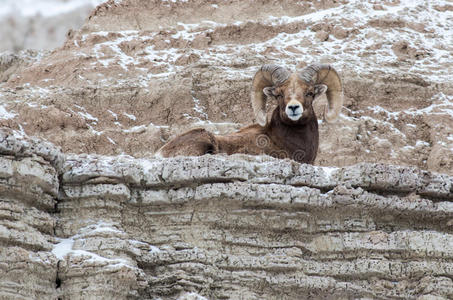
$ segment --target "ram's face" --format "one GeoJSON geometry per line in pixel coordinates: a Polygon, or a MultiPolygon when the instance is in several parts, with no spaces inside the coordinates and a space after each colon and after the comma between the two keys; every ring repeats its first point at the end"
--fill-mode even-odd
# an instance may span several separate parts
{"type": "Polygon", "coordinates": [[[280,110],[280,115],[282,120],[288,123],[300,123],[314,116],[313,106],[313,101],[323,94],[327,88],[325,85],[308,85],[297,76],[297,74],[293,74],[282,86],[269,89],[266,94],[271,93],[277,99],[280,110]]]}

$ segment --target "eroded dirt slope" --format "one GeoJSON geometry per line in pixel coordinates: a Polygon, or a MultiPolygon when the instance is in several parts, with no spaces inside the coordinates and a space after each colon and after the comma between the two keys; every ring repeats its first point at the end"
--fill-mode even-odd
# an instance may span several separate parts
{"type": "MultiPolygon", "coordinates": [[[[316,164],[344,166],[359,162],[382,162],[415,166],[451,174],[453,169],[453,87],[450,78],[452,71],[453,35],[452,4],[446,1],[306,1],[299,3],[295,1],[151,1],[107,1],[93,11],[80,31],[71,32],[64,46],[49,53],[25,53],[18,57],[2,57],[0,67],[2,72],[0,125],[44,138],[62,147],[63,152],[110,154],[127,153],[138,157],[149,156],[167,140],[183,130],[200,125],[216,132],[229,132],[254,121],[249,100],[249,89],[253,73],[264,63],[279,63],[293,70],[314,62],[331,63],[342,75],[345,91],[345,103],[340,120],[334,125],[321,123],[321,144],[316,164]]],[[[324,104],[321,100],[316,109],[320,113],[324,104]]]]}

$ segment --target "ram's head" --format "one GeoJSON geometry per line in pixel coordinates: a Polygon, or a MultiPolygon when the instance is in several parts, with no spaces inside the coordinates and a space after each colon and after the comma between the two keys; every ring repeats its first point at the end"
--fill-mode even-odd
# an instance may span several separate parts
{"type": "Polygon", "coordinates": [[[313,102],[326,92],[328,103],[325,110],[324,119],[328,122],[332,122],[336,120],[340,112],[343,101],[343,93],[341,80],[337,72],[330,65],[310,65],[299,72],[291,73],[285,68],[277,65],[263,65],[255,75],[253,81],[251,99],[255,117],[258,123],[263,127],[267,124],[266,103],[266,96],[277,99],[280,110],[280,117],[283,122],[289,124],[302,124],[314,115],[313,102]]]}

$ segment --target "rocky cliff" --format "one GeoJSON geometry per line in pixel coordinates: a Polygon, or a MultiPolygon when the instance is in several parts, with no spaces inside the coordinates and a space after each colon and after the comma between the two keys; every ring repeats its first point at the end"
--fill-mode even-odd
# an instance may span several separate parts
{"type": "MultiPolygon", "coordinates": [[[[50,52],[30,51],[0,56],[0,295],[1,299],[425,299],[453,299],[453,86],[451,82],[453,43],[453,6],[447,1],[291,1],[111,0],[96,7],[80,30],[69,32],[64,46],[50,52]],[[250,80],[260,65],[273,62],[293,70],[314,62],[331,63],[341,74],[345,90],[345,104],[339,122],[330,125],[320,120],[320,149],[314,166],[298,164],[292,161],[242,155],[155,159],[151,154],[167,140],[186,128],[203,127],[222,134],[254,122],[249,99],[250,80]]],[[[316,106],[319,117],[325,103],[324,98],[316,106]]]]}
{"type": "Polygon", "coordinates": [[[453,177],[420,170],[416,168],[364,163],[344,168],[318,167],[268,157],[232,156],[208,156],[196,158],[138,159],[129,156],[65,155],[50,144],[34,139],[27,139],[2,130],[0,148],[1,156],[1,201],[0,239],[1,243],[0,296],[5,299],[300,299],[314,298],[337,299],[363,298],[372,299],[445,299],[453,297],[453,177]]]}

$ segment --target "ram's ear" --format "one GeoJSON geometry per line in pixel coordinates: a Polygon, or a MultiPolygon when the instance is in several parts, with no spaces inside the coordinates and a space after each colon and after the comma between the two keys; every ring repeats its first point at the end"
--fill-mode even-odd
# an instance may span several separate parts
{"type": "Polygon", "coordinates": [[[321,96],[326,92],[328,88],[327,85],[323,84],[318,84],[314,86],[314,100],[315,100],[321,96]]]}
{"type": "Polygon", "coordinates": [[[266,87],[263,89],[263,93],[268,97],[274,98],[276,96],[275,91],[276,88],[274,87],[266,87]]]}

